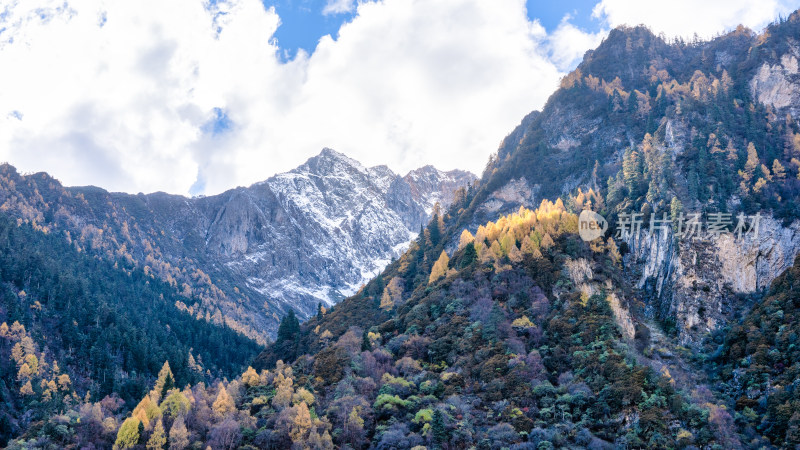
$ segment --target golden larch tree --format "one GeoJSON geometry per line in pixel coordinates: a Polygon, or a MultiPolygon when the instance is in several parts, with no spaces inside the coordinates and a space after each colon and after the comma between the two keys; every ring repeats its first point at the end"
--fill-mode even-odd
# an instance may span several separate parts
{"type": "Polygon", "coordinates": [[[449,262],[449,258],[444,250],[443,250],[438,259],[434,264],[429,278],[429,283],[432,283],[440,278],[446,274],[448,268],[449,262]]]}
{"type": "Polygon", "coordinates": [[[232,398],[224,386],[220,385],[219,393],[218,393],[217,397],[212,406],[213,411],[220,416],[223,416],[234,411],[235,411],[235,406],[232,398]]]}

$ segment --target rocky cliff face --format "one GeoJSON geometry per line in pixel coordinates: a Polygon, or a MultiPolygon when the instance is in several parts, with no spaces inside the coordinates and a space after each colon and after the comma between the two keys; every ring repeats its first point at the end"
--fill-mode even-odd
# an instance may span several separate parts
{"type": "MultiPolygon", "coordinates": [[[[787,224],[772,217],[767,217],[761,221],[759,235],[754,238],[737,239],[733,234],[726,233],[714,238],[690,241],[677,241],[671,231],[660,236],[650,236],[627,241],[632,251],[625,261],[637,269],[636,285],[651,296],[651,312],[674,321],[683,344],[698,343],[705,334],[726,324],[742,312],[742,297],[762,294],[778,276],[791,267],[800,249],[800,220],[787,224]]],[[[796,45],[790,44],[786,53],[780,55],[777,63],[763,62],[747,84],[754,99],[780,116],[789,115],[797,120],[800,113],[800,76],[797,59],[800,51],[796,45]]],[[[686,143],[685,130],[682,139],[671,138],[671,147],[679,151],[686,143]]]]}
{"type": "Polygon", "coordinates": [[[795,46],[791,46],[791,52],[782,55],[779,62],[773,65],[768,62],[764,63],[750,82],[750,87],[753,97],[763,104],[772,106],[777,109],[785,109],[796,119],[800,114],[800,73],[798,73],[798,57],[800,50],[795,46]]]}
{"type": "Polygon", "coordinates": [[[185,297],[177,306],[200,319],[225,324],[263,342],[275,333],[280,319],[292,307],[302,319],[316,312],[318,303],[328,306],[353,293],[403,251],[422,225],[428,222],[434,203],[449,204],[455,189],[469,186],[477,177],[465,171],[442,172],[428,166],[401,177],[385,167],[364,168],[359,162],[326,148],[298,168],[249,187],[238,188],[216,196],[189,198],[161,193],[132,195],[108,192],[94,187],[65,188],[45,173],[23,176],[7,165],[0,167],[0,202],[2,211],[34,224],[43,232],[62,232],[75,247],[137,267],[174,285],[185,297]]]}
{"type": "Polygon", "coordinates": [[[429,165],[409,172],[403,179],[404,184],[408,185],[412,197],[425,208],[428,213],[432,210],[435,204],[448,205],[452,203],[456,190],[460,187],[465,186],[465,181],[469,180],[476,181],[469,172],[459,170],[455,170],[448,172],[442,172],[432,166],[429,165]]]}
{"type": "Polygon", "coordinates": [[[657,234],[642,233],[638,238],[632,237],[626,241],[631,252],[624,259],[631,281],[643,292],[650,315],[674,323],[682,344],[699,344],[704,335],[736,318],[741,312],[747,296],[762,294],[776,278],[791,266],[800,248],[800,220],[786,227],[773,218],[768,217],[761,220],[758,236],[740,237],[727,233],[714,237],[709,236],[687,240],[676,238],[671,229],[657,234]]]}
{"type": "Polygon", "coordinates": [[[353,293],[364,283],[381,271],[390,260],[400,255],[422,224],[427,222],[435,203],[449,204],[456,189],[469,185],[476,178],[467,172],[441,172],[432,167],[426,167],[400,177],[384,166],[366,168],[356,161],[326,148],[321,154],[292,171],[277,175],[257,185],[232,192],[209,229],[209,251],[251,288],[264,297],[293,308],[302,318],[314,313],[318,303],[328,306],[353,293]]]}

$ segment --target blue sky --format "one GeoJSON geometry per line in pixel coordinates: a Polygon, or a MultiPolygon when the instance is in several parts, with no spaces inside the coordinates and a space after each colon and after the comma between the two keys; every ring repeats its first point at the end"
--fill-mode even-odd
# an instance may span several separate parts
{"type": "Polygon", "coordinates": [[[335,36],[343,23],[351,20],[355,15],[355,11],[336,14],[322,14],[326,2],[322,0],[282,0],[274,1],[268,0],[263,3],[268,7],[274,7],[281,20],[281,25],[276,32],[275,35],[280,47],[293,58],[298,49],[304,49],[307,53],[312,53],[321,37],[327,35],[335,36]]]}
{"type": "MultiPolygon", "coordinates": [[[[321,37],[327,35],[335,37],[342,24],[352,20],[356,14],[355,8],[346,12],[323,14],[326,4],[326,0],[264,0],[265,7],[274,7],[281,20],[281,26],[277,29],[275,36],[282,51],[284,59],[292,59],[300,48],[311,54],[321,37]]],[[[585,31],[598,32],[601,28],[600,20],[592,17],[592,11],[597,2],[596,0],[547,1],[538,0],[526,0],[527,15],[530,20],[537,20],[549,32],[553,32],[567,15],[572,24],[585,31]]]]}
{"type": "Polygon", "coordinates": [[[554,31],[566,15],[570,15],[570,21],[575,25],[587,31],[598,31],[601,27],[598,19],[591,18],[593,8],[598,1],[592,0],[555,1],[527,0],[526,2],[527,14],[530,20],[539,20],[542,25],[546,28],[548,32],[554,31]]]}

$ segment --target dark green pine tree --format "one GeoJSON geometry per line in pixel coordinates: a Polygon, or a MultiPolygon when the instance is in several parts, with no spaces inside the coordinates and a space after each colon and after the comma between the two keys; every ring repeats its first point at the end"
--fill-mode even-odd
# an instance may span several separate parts
{"type": "Polygon", "coordinates": [[[465,246],[459,262],[457,267],[460,269],[467,267],[475,261],[477,260],[478,256],[473,242],[470,242],[465,246]]]}
{"type": "Polygon", "coordinates": [[[432,217],[428,225],[428,230],[430,238],[431,243],[434,247],[439,244],[441,240],[442,232],[443,231],[440,227],[440,208],[438,203],[434,205],[432,217]]]}
{"type": "Polygon", "coordinates": [[[446,427],[444,421],[443,415],[440,410],[436,409],[434,412],[431,425],[432,430],[432,436],[437,448],[441,448],[441,445],[448,440],[448,435],[446,427]]]}
{"type": "Polygon", "coordinates": [[[281,359],[284,361],[293,361],[297,355],[297,343],[300,332],[300,324],[293,309],[290,309],[286,316],[283,317],[279,325],[275,346],[280,360],[281,359]]]}
{"type": "Polygon", "coordinates": [[[365,330],[362,335],[362,338],[361,351],[367,351],[371,350],[371,344],[368,336],[368,332],[365,330]]]}
{"type": "Polygon", "coordinates": [[[636,149],[630,148],[626,150],[623,160],[623,174],[624,180],[629,192],[629,195],[634,199],[638,198],[641,193],[640,187],[642,178],[642,161],[639,153],[636,149]]]}

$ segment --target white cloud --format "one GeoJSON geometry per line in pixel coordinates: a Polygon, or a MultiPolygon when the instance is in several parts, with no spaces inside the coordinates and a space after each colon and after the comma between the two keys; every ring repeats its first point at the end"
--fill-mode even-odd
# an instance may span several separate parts
{"type": "Polygon", "coordinates": [[[676,0],[665,2],[634,0],[603,0],[594,7],[593,16],[606,20],[611,27],[625,24],[630,25],[646,24],[656,33],[664,33],[668,38],[680,36],[686,39],[692,39],[695,33],[703,40],[733,29],[738,25],[742,24],[756,31],[760,31],[780,14],[786,16],[800,6],[800,0],[676,0]]]}
{"type": "MultiPolygon", "coordinates": [[[[393,0],[359,3],[356,18],[341,28],[338,38],[323,37],[312,56],[302,52],[292,61],[283,63],[272,37],[281,21],[273,9],[265,9],[259,0],[226,0],[212,4],[199,0],[142,0],[138,2],[38,0],[0,1],[0,29],[0,67],[14,69],[0,71],[0,157],[27,171],[47,170],[68,184],[97,184],[113,190],[216,193],[236,185],[246,185],[295,166],[328,145],[368,164],[387,164],[399,173],[426,164],[479,171],[499,142],[528,111],[541,106],[557,84],[561,73],[548,59],[545,30],[526,18],[523,0],[514,0],[502,5],[472,0],[393,0]]],[[[329,2],[329,7],[351,7],[354,2],[329,2]]]]}
{"type": "Polygon", "coordinates": [[[326,4],[323,10],[323,14],[326,15],[348,13],[353,11],[355,7],[355,0],[326,0],[326,4]]]}
{"type": "Polygon", "coordinates": [[[227,148],[220,155],[205,153],[200,129],[216,106],[227,106],[248,91],[265,90],[271,75],[280,75],[279,65],[269,41],[278,24],[278,17],[255,2],[220,3],[213,9],[206,9],[200,1],[169,1],[106,2],[101,0],[84,0],[67,5],[60,1],[32,2],[27,0],[8,4],[0,28],[6,27],[0,42],[0,90],[0,117],[7,116],[3,110],[19,111],[24,119],[0,122],[0,150],[3,158],[25,170],[47,170],[70,184],[94,183],[113,189],[132,191],[162,189],[174,192],[187,192],[197,176],[198,165],[219,162],[219,170],[234,174],[227,148]],[[217,36],[213,18],[225,30],[217,36]]]}
{"type": "Polygon", "coordinates": [[[548,51],[549,58],[557,67],[560,71],[568,71],[579,64],[587,50],[596,48],[601,42],[604,37],[608,34],[608,30],[601,30],[595,33],[591,33],[583,30],[575,26],[569,22],[570,16],[564,16],[564,18],[556,29],[545,39],[544,44],[548,51]]]}
{"type": "MultiPolygon", "coordinates": [[[[566,20],[549,35],[537,21],[528,21],[523,0],[488,2],[477,0],[385,0],[378,2],[328,1],[330,8],[357,7],[355,19],[341,27],[337,38],[323,37],[312,55],[302,52],[286,63],[272,37],[281,23],[274,9],[265,9],[260,0],[185,0],[124,2],[103,0],[0,0],[0,85],[0,157],[26,171],[47,170],[67,184],[96,184],[112,190],[215,193],[237,185],[247,185],[298,165],[327,145],[369,165],[386,164],[399,173],[427,164],[480,171],[503,137],[532,109],[540,108],[558,84],[559,78],[606,34],[582,32],[566,20]]],[[[595,10],[611,24],[632,19],[620,14],[618,0],[606,0],[595,10]]]]}

